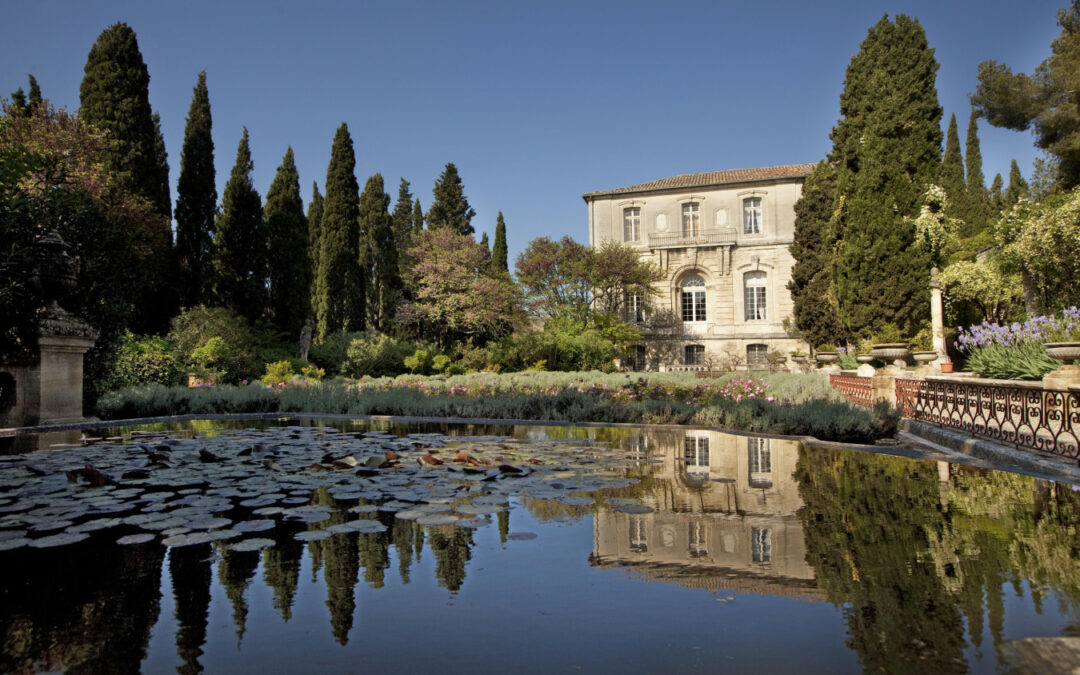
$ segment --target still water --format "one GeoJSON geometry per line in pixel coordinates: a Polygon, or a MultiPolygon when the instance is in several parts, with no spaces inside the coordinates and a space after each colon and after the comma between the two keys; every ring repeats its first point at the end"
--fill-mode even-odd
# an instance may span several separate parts
{"type": "Polygon", "coordinates": [[[1008,473],[709,431],[544,427],[404,426],[292,421],[232,431],[205,424],[147,429],[88,448],[62,447],[4,455],[0,467],[0,545],[73,531],[90,535],[73,544],[0,550],[0,672],[118,672],[567,672],[992,672],[1011,663],[1017,639],[1074,635],[1080,630],[1080,561],[1076,544],[1080,499],[1073,486],[1008,473]],[[62,472],[91,463],[111,477],[130,476],[99,488],[62,472]],[[147,543],[119,545],[117,539],[142,532],[154,534],[147,543]],[[254,551],[235,545],[253,537],[270,540],[254,551]],[[399,458],[374,466],[388,448],[399,458]],[[137,463],[150,473],[125,474],[137,463]]]}

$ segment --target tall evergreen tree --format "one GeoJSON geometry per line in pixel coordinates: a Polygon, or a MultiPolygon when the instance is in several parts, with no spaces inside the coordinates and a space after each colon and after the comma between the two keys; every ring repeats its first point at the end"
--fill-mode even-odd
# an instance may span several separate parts
{"type": "Polygon", "coordinates": [[[367,281],[359,264],[359,189],[355,174],[355,157],[353,143],[346,124],[342,123],[335,134],[325,185],[326,192],[320,222],[320,250],[319,263],[316,273],[316,334],[320,341],[332,333],[343,330],[363,330],[366,325],[366,303],[367,281]]]}
{"type": "Polygon", "coordinates": [[[421,232],[424,228],[424,213],[421,207],[420,199],[416,198],[414,202],[412,215],[413,231],[414,234],[421,232]]]}
{"type": "Polygon", "coordinates": [[[487,233],[483,232],[479,244],[482,249],[483,249],[486,261],[483,268],[488,273],[491,269],[491,251],[489,238],[487,233]]]}
{"type": "Polygon", "coordinates": [[[447,163],[442,174],[436,182],[433,191],[433,202],[426,216],[427,224],[429,229],[435,229],[441,227],[449,227],[461,234],[474,234],[474,229],[470,221],[475,215],[475,211],[471,208],[463,191],[463,184],[455,165],[451,163],[447,163]]]}
{"type": "Polygon", "coordinates": [[[982,160],[980,144],[978,136],[978,116],[974,108],[970,115],[966,138],[966,154],[967,200],[965,217],[965,234],[970,235],[976,234],[985,230],[990,216],[990,197],[985,184],[985,179],[982,168],[982,160]]]}
{"type": "Polygon", "coordinates": [[[966,186],[964,168],[964,162],[960,149],[958,130],[955,113],[950,118],[945,144],[945,149],[940,171],[939,184],[944,188],[949,199],[947,211],[947,216],[955,218],[963,218],[966,201],[966,186]]]}
{"type": "Polygon", "coordinates": [[[1001,174],[997,173],[990,188],[990,203],[992,215],[996,218],[1005,207],[1004,196],[1003,192],[1004,184],[1001,174]]]}
{"type": "Polygon", "coordinates": [[[403,253],[411,248],[413,227],[412,217],[413,213],[413,197],[410,190],[410,182],[401,177],[398,194],[391,217],[393,226],[395,244],[398,252],[399,270],[399,278],[404,279],[408,274],[407,268],[409,263],[408,258],[403,253]]]}
{"type": "Polygon", "coordinates": [[[28,101],[28,106],[32,108],[41,103],[43,99],[41,90],[35,77],[31,74],[27,76],[29,80],[28,101]]]}
{"type": "Polygon", "coordinates": [[[171,200],[169,194],[168,166],[159,125],[155,120],[148,98],[149,74],[139,49],[135,32],[125,23],[117,23],[104,30],[89,52],[80,89],[80,119],[108,133],[112,142],[108,160],[110,172],[117,178],[119,188],[147,198],[161,217],[152,239],[157,242],[152,253],[145,258],[143,296],[138,304],[134,329],[141,331],[163,331],[174,310],[174,266],[172,259],[171,200]]]}
{"type": "Polygon", "coordinates": [[[1030,188],[1021,173],[1017,161],[1013,159],[1010,166],[1009,183],[1003,195],[1003,208],[1009,209],[1018,202],[1021,197],[1027,197],[1030,188]]]}
{"type": "Polygon", "coordinates": [[[366,269],[370,280],[368,306],[369,326],[377,330],[388,332],[396,314],[402,285],[399,267],[399,255],[392,216],[389,211],[390,197],[384,190],[384,183],[381,174],[376,173],[368,179],[359,200],[359,221],[361,237],[361,260],[367,263],[366,269]],[[367,244],[365,257],[365,239],[367,244]]]}
{"type": "Polygon", "coordinates": [[[264,214],[267,236],[268,257],[269,305],[270,316],[274,323],[293,340],[297,340],[309,313],[310,289],[310,265],[306,255],[298,255],[298,251],[308,251],[308,222],[304,213],[297,170],[292,150],[289,146],[268,190],[264,214]]]}
{"type": "Polygon", "coordinates": [[[266,308],[266,238],[261,199],[252,184],[251,174],[254,168],[250,153],[248,132],[245,128],[237,150],[236,160],[223,194],[221,212],[215,225],[215,242],[213,262],[216,300],[223,306],[252,320],[262,318],[266,308]]]}
{"type": "Polygon", "coordinates": [[[506,228],[503,215],[500,209],[498,213],[492,249],[492,271],[508,272],[508,253],[506,237],[506,228]]]}
{"type": "Polygon", "coordinates": [[[316,303],[316,280],[321,250],[321,218],[323,206],[323,198],[319,191],[317,182],[313,182],[312,195],[307,212],[308,235],[309,291],[309,316],[313,316],[316,303]]]}
{"type": "Polygon", "coordinates": [[[29,109],[27,102],[26,95],[21,87],[11,94],[12,103],[10,109],[14,112],[24,115],[28,113],[29,109]]]}
{"type": "Polygon", "coordinates": [[[184,306],[194,306],[204,302],[209,283],[214,223],[217,207],[216,176],[214,162],[214,148],[212,136],[212,120],[205,71],[201,71],[197,79],[186,123],[177,190],[178,194],[175,211],[177,261],[179,266],[181,301],[184,306]]]}
{"type": "Polygon", "coordinates": [[[830,268],[833,254],[831,232],[836,196],[836,168],[824,161],[818,164],[803,185],[802,195],[795,205],[794,237],[790,250],[796,261],[788,285],[794,306],[793,319],[797,329],[811,345],[843,344],[848,336],[837,315],[836,303],[830,292],[830,268]]]}
{"type": "Polygon", "coordinates": [[[848,330],[862,336],[871,335],[892,322],[907,334],[914,334],[929,316],[929,259],[927,253],[915,245],[915,229],[910,217],[916,216],[923,190],[938,177],[941,163],[941,110],[934,85],[938,65],[919,22],[899,14],[893,23],[885,16],[873,27],[849,65],[841,100],[842,118],[833,132],[833,157],[837,164],[838,195],[844,199],[837,219],[837,253],[832,266],[832,288],[837,301],[839,316],[848,330]]]}

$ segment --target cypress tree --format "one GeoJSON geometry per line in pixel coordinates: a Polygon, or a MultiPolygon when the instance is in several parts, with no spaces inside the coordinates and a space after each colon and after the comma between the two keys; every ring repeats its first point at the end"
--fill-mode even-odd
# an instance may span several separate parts
{"type": "Polygon", "coordinates": [[[963,218],[966,199],[966,185],[964,171],[964,162],[960,149],[958,130],[955,114],[951,115],[946,137],[945,148],[940,171],[939,184],[944,188],[949,199],[949,206],[947,210],[947,216],[955,218],[963,218]]]}
{"type": "Polygon", "coordinates": [[[463,191],[463,184],[455,165],[451,163],[447,163],[442,174],[436,182],[433,191],[433,202],[426,216],[428,228],[433,229],[441,227],[449,227],[461,234],[474,234],[474,229],[471,224],[471,220],[475,215],[475,211],[471,208],[463,191]]]}
{"type": "Polygon", "coordinates": [[[990,205],[992,213],[995,218],[1004,210],[1005,206],[1003,191],[1004,185],[1002,177],[1000,173],[995,175],[990,190],[990,205]]]}
{"type": "Polygon", "coordinates": [[[900,14],[893,23],[886,15],[873,27],[849,65],[841,102],[842,118],[833,132],[838,191],[843,200],[835,230],[837,253],[831,268],[832,286],[841,320],[850,332],[869,337],[891,322],[908,334],[914,334],[929,316],[929,259],[926,252],[915,246],[915,229],[911,218],[917,215],[921,196],[927,185],[937,179],[941,164],[941,110],[934,85],[938,65],[919,22],[900,14]]]}
{"type": "Polygon", "coordinates": [[[311,199],[309,203],[307,217],[308,235],[309,293],[309,315],[313,314],[316,303],[316,279],[319,260],[321,253],[321,218],[323,206],[323,198],[319,191],[317,182],[313,182],[311,199]]]}
{"type": "Polygon", "coordinates": [[[508,252],[506,238],[506,228],[503,215],[500,209],[498,213],[492,249],[492,271],[508,272],[508,252]]]}
{"type": "Polygon", "coordinates": [[[414,203],[412,215],[413,231],[414,234],[423,231],[424,227],[424,215],[420,201],[417,197],[414,203]]]}
{"type": "Polygon", "coordinates": [[[321,341],[329,334],[343,330],[363,330],[365,326],[367,280],[358,261],[359,249],[359,189],[355,174],[355,157],[353,143],[346,124],[342,123],[335,134],[325,185],[326,192],[320,222],[320,252],[316,278],[316,334],[321,341]]]}
{"type": "Polygon", "coordinates": [[[289,146],[268,190],[264,212],[268,252],[269,312],[274,323],[293,340],[298,340],[308,315],[310,295],[310,264],[305,255],[297,255],[298,251],[308,251],[308,221],[304,213],[297,170],[292,150],[289,146]]]}
{"type": "Polygon", "coordinates": [[[146,254],[140,273],[144,280],[142,296],[138,302],[133,330],[145,332],[165,330],[174,309],[175,286],[175,269],[172,257],[171,202],[169,194],[168,165],[159,123],[154,117],[148,98],[149,74],[139,49],[135,32],[125,23],[116,23],[102,32],[89,52],[80,89],[80,119],[108,133],[111,143],[108,155],[109,170],[116,176],[120,188],[146,198],[161,217],[159,226],[152,232],[146,233],[146,254]]]}
{"type": "Polygon", "coordinates": [[[43,101],[41,90],[35,77],[31,74],[27,76],[29,80],[28,101],[28,105],[31,109],[39,104],[43,101]]]}
{"type": "Polygon", "coordinates": [[[398,194],[391,217],[396,248],[398,252],[399,270],[399,278],[405,278],[408,274],[408,257],[403,254],[411,245],[413,226],[412,218],[413,212],[413,197],[410,190],[410,182],[401,177],[398,194]]]}
{"type": "Polygon", "coordinates": [[[359,219],[361,240],[368,243],[366,256],[362,242],[360,253],[362,260],[366,257],[368,275],[371,281],[368,304],[369,314],[369,325],[376,330],[388,332],[396,313],[402,284],[399,271],[398,252],[393,219],[389,211],[390,197],[384,190],[384,183],[381,174],[376,173],[368,179],[359,202],[359,219]]]}
{"type": "Polygon", "coordinates": [[[485,232],[483,232],[479,244],[483,249],[488,262],[485,266],[486,267],[490,268],[491,254],[491,248],[488,234],[485,232]]]}
{"type": "Polygon", "coordinates": [[[181,300],[184,306],[194,306],[204,302],[209,283],[210,264],[212,249],[214,221],[217,208],[216,175],[214,163],[214,147],[212,137],[212,121],[205,70],[198,75],[186,122],[175,211],[177,260],[181,277],[181,300]]]}
{"type": "Polygon", "coordinates": [[[793,300],[795,325],[811,345],[840,344],[846,341],[847,335],[837,316],[836,304],[830,293],[830,267],[832,256],[831,222],[835,205],[837,171],[829,163],[821,161],[805,181],[801,197],[795,204],[794,236],[790,251],[795,260],[788,286],[793,300]]]}
{"type": "Polygon", "coordinates": [[[252,184],[251,173],[254,169],[250,153],[248,132],[245,127],[239,144],[235,163],[224,191],[221,211],[215,226],[214,275],[216,300],[223,306],[253,321],[262,317],[266,307],[266,240],[261,199],[252,184]]]}
{"type": "Polygon", "coordinates": [[[11,110],[19,114],[24,115],[28,113],[29,109],[26,98],[26,94],[21,87],[11,94],[12,101],[11,110]]]}
{"type": "Polygon", "coordinates": [[[1003,195],[1003,208],[1006,209],[1010,208],[1018,202],[1020,198],[1028,196],[1029,187],[1022,175],[1019,168],[1017,161],[1013,159],[1010,166],[1009,182],[1008,186],[1003,195]]]}
{"type": "Polygon", "coordinates": [[[966,226],[965,233],[969,236],[985,231],[990,215],[990,201],[982,168],[982,160],[980,144],[978,136],[978,116],[974,108],[970,115],[966,138],[966,151],[965,155],[967,180],[967,206],[964,218],[966,226]]]}

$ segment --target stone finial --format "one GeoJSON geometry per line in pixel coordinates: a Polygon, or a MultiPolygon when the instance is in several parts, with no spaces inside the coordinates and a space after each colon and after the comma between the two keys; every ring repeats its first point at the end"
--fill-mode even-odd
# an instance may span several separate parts
{"type": "Polygon", "coordinates": [[[70,248],[56,230],[51,230],[36,242],[28,255],[29,283],[41,298],[46,307],[38,322],[39,334],[43,336],[63,336],[96,339],[97,331],[84,321],[64,309],[60,303],[67,300],[76,289],[81,264],[78,258],[70,253],[70,248]]]}
{"type": "Polygon", "coordinates": [[[936,266],[931,268],[931,275],[930,288],[939,288],[941,287],[939,279],[939,270],[936,266]]]}

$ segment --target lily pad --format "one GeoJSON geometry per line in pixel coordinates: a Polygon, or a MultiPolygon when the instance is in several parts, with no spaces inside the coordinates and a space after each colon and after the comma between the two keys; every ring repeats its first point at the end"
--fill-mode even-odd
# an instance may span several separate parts
{"type": "Polygon", "coordinates": [[[233,528],[242,532],[261,532],[273,529],[276,525],[275,520],[265,519],[261,519],[259,520],[254,520],[237,523],[233,528]]]}
{"type": "Polygon", "coordinates": [[[211,517],[187,521],[186,526],[194,530],[211,530],[225,527],[232,524],[232,520],[227,518],[211,517]]]}
{"type": "Polygon", "coordinates": [[[330,537],[331,533],[325,530],[310,530],[297,533],[294,537],[295,540],[305,542],[319,541],[330,537]]]}
{"type": "Polygon", "coordinates": [[[31,543],[32,540],[24,537],[19,537],[0,541],[0,552],[21,548],[31,543]]]}
{"type": "Polygon", "coordinates": [[[421,516],[416,519],[417,524],[424,526],[441,526],[453,524],[459,520],[459,517],[444,513],[434,513],[421,516]]]}
{"type": "Polygon", "coordinates": [[[237,552],[253,552],[272,547],[277,544],[273,539],[263,538],[251,538],[229,545],[229,550],[237,552]]]}
{"type": "Polygon", "coordinates": [[[89,534],[85,533],[70,533],[66,532],[37,539],[30,541],[28,545],[33,548],[48,548],[68,545],[80,542],[89,538],[89,534]]]}
{"type": "Polygon", "coordinates": [[[156,539],[157,535],[150,533],[137,533],[119,538],[116,542],[119,545],[129,545],[146,543],[156,539]]]}
{"type": "Polygon", "coordinates": [[[193,532],[192,533],[176,535],[167,538],[162,541],[163,544],[170,547],[180,547],[210,543],[213,540],[209,532],[193,532]]]}
{"type": "Polygon", "coordinates": [[[386,531],[387,527],[382,523],[376,520],[361,519],[348,522],[345,525],[350,531],[365,534],[381,533],[386,531]]]}

